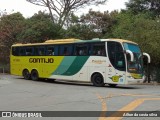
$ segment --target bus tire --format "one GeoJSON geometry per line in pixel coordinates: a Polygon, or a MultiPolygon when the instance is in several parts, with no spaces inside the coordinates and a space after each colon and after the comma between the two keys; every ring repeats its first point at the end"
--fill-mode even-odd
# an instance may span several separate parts
{"type": "Polygon", "coordinates": [[[94,74],[93,73],[91,80],[94,86],[99,87],[105,86],[104,85],[104,80],[102,75],[98,73],[94,74]]]}
{"type": "Polygon", "coordinates": [[[37,70],[32,70],[31,73],[31,79],[35,81],[37,81],[39,79],[39,75],[37,70]]]}
{"type": "Polygon", "coordinates": [[[107,84],[111,87],[116,87],[118,85],[116,84],[107,84]]]}
{"type": "Polygon", "coordinates": [[[22,73],[23,76],[25,80],[29,80],[31,76],[28,70],[26,69],[24,69],[22,73]]]}
{"type": "Polygon", "coordinates": [[[56,79],[49,79],[51,78],[47,79],[48,82],[55,82],[56,79]]]}

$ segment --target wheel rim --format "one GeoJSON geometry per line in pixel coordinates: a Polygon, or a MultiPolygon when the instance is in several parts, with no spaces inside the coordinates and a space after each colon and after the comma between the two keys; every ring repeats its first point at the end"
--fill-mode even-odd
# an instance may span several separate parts
{"type": "Polygon", "coordinates": [[[37,78],[37,73],[33,72],[35,73],[32,73],[32,78],[35,79],[37,78]]]}
{"type": "Polygon", "coordinates": [[[30,75],[28,70],[25,70],[23,73],[23,75],[25,79],[29,79],[30,75]]]}
{"type": "Polygon", "coordinates": [[[38,80],[38,72],[37,71],[33,71],[32,70],[31,75],[32,80],[38,80]]]}

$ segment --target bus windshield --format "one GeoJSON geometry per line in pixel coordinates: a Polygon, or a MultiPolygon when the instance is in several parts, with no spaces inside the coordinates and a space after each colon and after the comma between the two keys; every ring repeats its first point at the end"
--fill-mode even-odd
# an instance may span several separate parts
{"type": "Polygon", "coordinates": [[[134,73],[142,74],[143,70],[143,65],[142,54],[140,49],[138,45],[129,43],[123,43],[125,51],[126,50],[131,50],[129,51],[133,52],[134,58],[133,62],[131,62],[129,57],[131,57],[127,55],[127,59],[128,69],[129,72],[134,73]]]}

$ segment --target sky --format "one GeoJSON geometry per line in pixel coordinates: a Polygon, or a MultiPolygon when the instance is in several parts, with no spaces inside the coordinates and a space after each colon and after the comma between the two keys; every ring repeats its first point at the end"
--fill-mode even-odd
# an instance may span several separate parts
{"type": "MultiPolygon", "coordinates": [[[[44,7],[38,6],[30,3],[25,0],[0,0],[0,12],[6,12],[10,14],[12,13],[19,12],[25,17],[27,18],[32,16],[36,13],[41,10],[42,11],[46,11],[44,10],[48,11],[48,9],[44,7]]],[[[77,15],[81,15],[87,13],[89,9],[91,9],[95,11],[101,11],[101,12],[109,10],[107,11],[110,11],[124,9],[125,9],[125,2],[128,2],[128,0],[108,0],[108,2],[104,5],[94,6],[86,7],[88,8],[78,10],[75,14],[77,15]]]]}

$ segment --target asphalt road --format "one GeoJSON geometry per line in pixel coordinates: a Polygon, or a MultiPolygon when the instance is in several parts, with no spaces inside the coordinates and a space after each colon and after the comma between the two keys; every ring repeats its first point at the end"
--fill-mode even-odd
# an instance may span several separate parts
{"type": "MultiPolygon", "coordinates": [[[[55,120],[53,119],[60,120],[113,120],[111,119],[118,120],[122,119],[124,120],[137,119],[142,120],[158,119],[158,117],[139,117],[141,116],[135,117],[129,117],[130,115],[129,113],[127,117],[124,116],[116,117],[118,111],[126,111],[126,113],[133,111],[134,114],[137,111],[142,111],[142,116],[144,111],[148,111],[147,113],[153,111],[160,111],[160,85],[130,85],[124,86],[126,85],[117,86],[116,88],[112,88],[106,85],[105,87],[95,87],[91,85],[93,84],[87,83],[69,82],[59,81],[51,82],[44,80],[39,81],[25,80],[21,77],[9,75],[0,74],[0,111],[95,111],[99,111],[97,116],[85,117],[78,117],[54,117],[32,118],[22,118],[25,119],[36,119],[55,120]],[[112,111],[114,112],[113,116],[107,117],[101,112],[103,111],[107,112],[112,111]]],[[[62,116],[64,116],[68,113],[61,112],[62,116]]],[[[14,119],[17,120],[17,118],[6,118],[12,120],[14,119]]],[[[1,117],[0,119],[6,119],[1,117]]],[[[157,114],[157,112],[152,116],[157,114]]]]}

